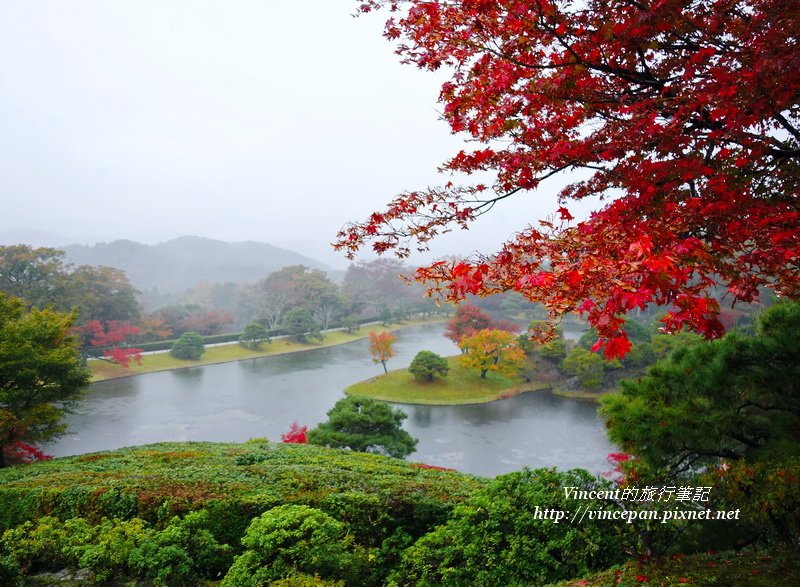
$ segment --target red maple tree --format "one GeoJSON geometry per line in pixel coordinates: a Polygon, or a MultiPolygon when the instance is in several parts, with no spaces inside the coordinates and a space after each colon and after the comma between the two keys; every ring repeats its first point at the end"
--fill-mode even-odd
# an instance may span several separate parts
{"type": "Polygon", "coordinates": [[[503,320],[495,321],[485,312],[476,306],[468,303],[457,306],[454,315],[447,321],[444,336],[457,344],[466,336],[471,336],[484,329],[492,329],[501,330],[509,332],[517,332],[521,329],[517,324],[508,320],[503,320]]]}
{"type": "Polygon", "coordinates": [[[491,328],[492,321],[489,315],[476,306],[469,304],[462,304],[457,307],[453,316],[447,321],[444,336],[457,344],[466,336],[470,336],[481,330],[491,328]]]}
{"type": "Polygon", "coordinates": [[[2,448],[6,464],[24,464],[42,460],[52,460],[52,456],[46,454],[40,449],[32,445],[20,440],[16,440],[2,448]]]}
{"type": "Polygon", "coordinates": [[[97,347],[103,348],[102,359],[119,364],[126,369],[132,360],[140,364],[142,349],[122,346],[128,337],[139,334],[140,329],[126,321],[119,321],[109,320],[104,323],[97,320],[88,320],[84,325],[74,328],[79,339],[83,341],[82,348],[97,347]]]}
{"type": "Polygon", "coordinates": [[[582,170],[581,178],[560,192],[560,204],[553,216],[525,229],[493,255],[458,261],[440,261],[416,271],[435,293],[451,300],[512,290],[545,305],[553,322],[568,312],[582,312],[601,335],[597,345],[609,357],[623,356],[631,346],[623,327],[624,313],[653,304],[668,306],[664,327],[671,332],[687,326],[711,338],[721,334],[719,292],[727,304],[757,300],[761,286],[796,299],[800,290],[800,11],[783,0],[604,0],[572,1],[466,0],[462,2],[419,0],[366,0],[359,5],[363,13],[383,7],[392,12],[383,34],[396,42],[403,60],[424,69],[450,68],[453,76],[441,88],[442,111],[454,132],[468,134],[480,146],[460,152],[443,165],[444,172],[495,172],[496,184],[435,187],[403,194],[362,222],[345,225],[336,246],[352,255],[368,241],[378,253],[392,249],[404,257],[450,226],[464,227],[503,199],[537,187],[544,180],[563,171],[582,170]],[[575,223],[567,203],[597,195],[606,203],[586,220],[575,223]]]}
{"type": "Polygon", "coordinates": [[[307,435],[308,427],[299,425],[296,421],[293,421],[288,432],[281,435],[281,439],[283,443],[290,443],[307,444],[307,435]]]}

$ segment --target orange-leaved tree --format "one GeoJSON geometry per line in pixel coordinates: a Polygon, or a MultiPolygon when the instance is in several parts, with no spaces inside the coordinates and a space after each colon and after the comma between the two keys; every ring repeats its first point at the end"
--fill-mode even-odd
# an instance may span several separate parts
{"type": "Polygon", "coordinates": [[[710,338],[722,334],[719,295],[728,304],[757,300],[762,286],[794,299],[800,297],[800,137],[800,11],[783,0],[644,0],[611,2],[604,0],[491,0],[452,2],[437,0],[359,0],[361,12],[384,8],[392,12],[384,32],[404,61],[429,70],[447,68],[453,75],[441,87],[442,113],[454,133],[464,133],[476,147],[460,151],[442,166],[447,173],[492,172],[495,184],[447,185],[399,194],[385,209],[340,230],[337,246],[351,255],[369,241],[378,253],[394,249],[402,258],[450,227],[464,227],[505,198],[526,193],[557,173],[577,171],[574,183],[563,189],[553,216],[524,228],[495,254],[435,263],[417,270],[417,277],[449,301],[513,290],[546,306],[552,323],[567,312],[581,312],[599,332],[598,346],[608,358],[624,356],[631,346],[623,326],[626,312],[653,304],[667,306],[664,327],[673,332],[687,326],[710,338]],[[576,223],[568,202],[595,197],[604,204],[587,219],[576,223]]]}
{"type": "Polygon", "coordinates": [[[481,378],[486,378],[487,372],[491,371],[503,375],[512,377],[517,375],[524,362],[525,355],[515,335],[506,331],[491,329],[484,329],[470,336],[463,337],[458,346],[464,353],[460,358],[462,365],[467,368],[479,370],[481,378]]]}
{"type": "Polygon", "coordinates": [[[372,332],[369,334],[370,344],[370,352],[374,363],[381,363],[386,374],[388,372],[386,364],[389,359],[397,355],[393,347],[394,343],[398,338],[389,331],[384,331],[379,333],[372,332]]]}

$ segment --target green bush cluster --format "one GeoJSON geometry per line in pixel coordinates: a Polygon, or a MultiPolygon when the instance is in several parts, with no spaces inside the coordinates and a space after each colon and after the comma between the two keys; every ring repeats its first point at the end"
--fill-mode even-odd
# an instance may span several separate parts
{"type": "Polygon", "coordinates": [[[607,485],[584,472],[527,471],[501,476],[491,482],[452,471],[431,470],[379,455],[257,440],[243,444],[167,443],[47,461],[0,471],[0,500],[13,514],[4,514],[0,542],[0,584],[13,586],[19,577],[43,571],[84,568],[91,570],[93,581],[134,578],[166,586],[199,585],[206,581],[222,581],[222,585],[361,586],[422,583],[467,584],[508,584],[507,579],[533,582],[575,575],[613,563],[621,550],[612,525],[554,523],[534,517],[535,508],[571,509],[575,504],[564,501],[563,485],[600,489],[607,485]]]}
{"type": "Polygon", "coordinates": [[[576,525],[564,519],[558,522],[546,517],[545,510],[575,511],[578,506],[598,510],[617,507],[605,501],[566,499],[564,486],[587,491],[607,489],[611,484],[596,479],[583,470],[560,472],[550,469],[537,469],[502,475],[457,507],[447,522],[421,538],[403,553],[401,562],[389,579],[392,585],[539,585],[562,579],[581,576],[593,570],[602,569],[622,559],[621,538],[607,521],[585,521],[576,525]]]}
{"type": "Polygon", "coordinates": [[[344,579],[346,574],[353,569],[352,541],[344,524],[320,510],[302,505],[285,505],[271,509],[252,521],[241,541],[246,549],[235,561],[221,583],[221,587],[257,587],[299,573],[322,576],[328,579],[344,579]]]}
{"type": "Polygon", "coordinates": [[[173,345],[170,351],[170,355],[176,358],[186,360],[196,360],[200,359],[205,350],[202,337],[198,334],[194,332],[185,332],[173,345]]]}
{"type": "MultiPolygon", "coordinates": [[[[90,567],[97,577],[124,575],[171,584],[195,585],[187,577],[224,578],[235,557],[254,549],[236,568],[249,567],[268,556],[257,548],[241,544],[250,525],[268,511],[288,505],[312,508],[345,528],[348,566],[359,569],[358,579],[335,573],[324,575],[313,564],[283,577],[289,585],[322,585],[344,580],[353,585],[381,585],[399,555],[394,551],[446,521],[454,507],[486,481],[452,471],[424,470],[399,459],[305,445],[272,444],[262,439],[242,444],[166,443],[60,459],[0,470],[0,532],[11,531],[10,536],[34,535],[41,549],[21,541],[13,556],[0,547],[0,585],[13,585],[16,575],[54,567],[90,567]],[[79,524],[90,537],[77,541],[79,533],[65,530],[79,524]],[[67,557],[64,545],[74,548],[67,557]],[[67,531],[75,540],[63,538],[67,531]],[[55,533],[57,539],[44,538],[55,533]]],[[[249,533],[257,534],[258,523],[249,533]]]]}
{"type": "Polygon", "coordinates": [[[64,521],[47,516],[6,531],[0,537],[0,562],[5,561],[8,577],[46,571],[58,571],[64,568],[81,568],[91,570],[93,582],[105,582],[117,577],[136,577],[151,580],[157,586],[192,585],[202,578],[212,579],[221,576],[230,565],[233,557],[233,550],[230,546],[218,543],[209,530],[209,517],[205,511],[192,512],[183,518],[175,517],[161,530],[151,527],[143,519],[133,518],[128,520],[104,519],[93,525],[83,518],[70,518],[64,521]]]}

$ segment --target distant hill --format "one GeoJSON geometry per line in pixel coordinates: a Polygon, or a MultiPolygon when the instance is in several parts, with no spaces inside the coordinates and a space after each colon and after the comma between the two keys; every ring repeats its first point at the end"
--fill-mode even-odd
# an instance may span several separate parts
{"type": "Polygon", "coordinates": [[[256,280],[285,266],[300,264],[330,272],[329,267],[315,260],[295,252],[264,243],[249,241],[233,243],[193,236],[185,236],[154,245],[147,245],[128,240],[120,240],[92,245],[71,245],[64,247],[68,261],[77,264],[104,265],[124,270],[133,284],[140,289],[149,289],[156,287],[163,292],[184,292],[187,288],[203,283],[247,282],[256,280]]]}

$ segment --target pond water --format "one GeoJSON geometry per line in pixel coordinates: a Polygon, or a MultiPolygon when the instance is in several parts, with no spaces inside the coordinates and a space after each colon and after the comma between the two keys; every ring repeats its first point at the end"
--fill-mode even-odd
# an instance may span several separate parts
{"type": "MultiPolygon", "coordinates": [[[[326,419],[326,414],[349,384],[380,374],[383,369],[370,360],[367,339],[347,344],[304,352],[137,376],[94,383],[81,401],[76,412],[67,417],[70,433],[44,448],[50,455],[63,456],[157,442],[190,440],[240,442],[258,436],[278,441],[293,420],[311,427],[326,419]]],[[[592,402],[558,397],[546,392],[533,392],[506,400],[467,406],[428,406],[400,405],[408,415],[403,427],[420,440],[416,450],[408,459],[476,474],[490,476],[530,466],[582,467],[598,474],[609,469],[605,456],[616,449],[607,441],[602,423],[592,402]]],[[[389,368],[405,368],[419,350],[427,349],[445,356],[458,353],[456,346],[442,336],[443,324],[413,327],[398,332],[397,355],[388,363],[389,368]]]]}

